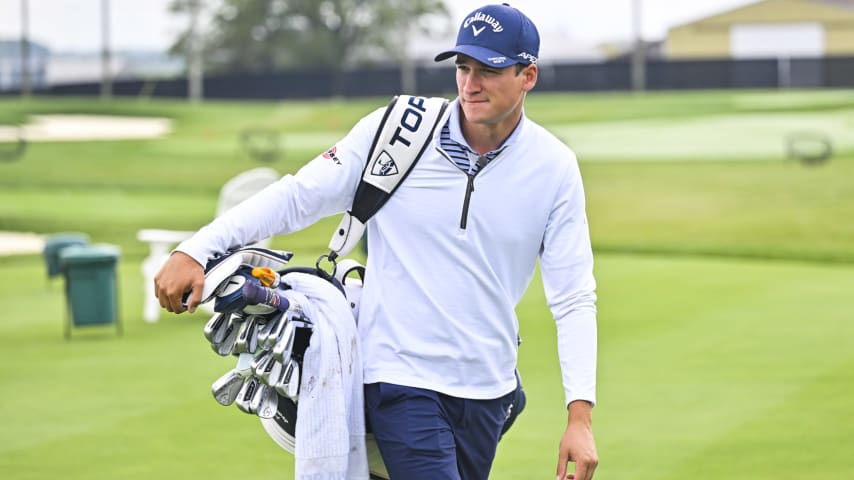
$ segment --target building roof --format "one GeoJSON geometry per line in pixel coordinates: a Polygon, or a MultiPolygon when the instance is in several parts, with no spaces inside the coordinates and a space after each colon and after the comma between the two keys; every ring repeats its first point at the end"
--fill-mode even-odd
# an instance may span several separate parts
{"type": "MultiPolygon", "coordinates": [[[[0,39],[0,58],[18,57],[21,53],[21,42],[19,39],[13,40],[6,40],[0,39]]],[[[46,57],[50,55],[50,50],[44,46],[38,43],[32,41],[28,41],[30,55],[34,56],[46,57]]]]}
{"type": "MultiPolygon", "coordinates": [[[[716,21],[726,22],[729,17],[742,12],[753,9],[761,4],[778,2],[782,0],[760,0],[751,3],[719,12],[715,14],[669,27],[669,31],[690,25],[708,22],[718,22],[716,21]]],[[[854,19],[854,0],[793,0],[805,4],[812,4],[820,8],[827,8],[841,10],[845,10],[844,17],[850,16],[854,19]]]]}
{"type": "Polygon", "coordinates": [[[849,10],[854,11],[854,0],[805,0],[812,3],[823,4],[828,6],[840,8],[849,10]]]}

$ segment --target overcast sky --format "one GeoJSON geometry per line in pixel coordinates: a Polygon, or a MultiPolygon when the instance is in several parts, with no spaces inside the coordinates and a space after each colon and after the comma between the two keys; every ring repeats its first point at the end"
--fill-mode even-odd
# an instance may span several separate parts
{"type": "MultiPolygon", "coordinates": [[[[510,3],[530,16],[541,32],[560,32],[562,36],[580,44],[593,44],[631,39],[632,35],[632,5],[636,1],[642,5],[642,30],[645,40],[663,39],[668,28],[710,15],[748,4],[755,0],[517,0],[510,3]]],[[[100,0],[29,0],[29,33],[32,40],[44,44],[53,50],[68,51],[86,51],[99,50],[101,43],[100,0]]],[[[168,11],[169,0],[109,0],[111,12],[111,44],[113,49],[131,49],[164,50],[187,24],[189,19],[172,15],[168,11]]],[[[21,33],[21,0],[0,0],[0,39],[18,39],[21,33]]],[[[471,11],[485,4],[491,0],[445,0],[451,7],[455,24],[471,11]]]]}

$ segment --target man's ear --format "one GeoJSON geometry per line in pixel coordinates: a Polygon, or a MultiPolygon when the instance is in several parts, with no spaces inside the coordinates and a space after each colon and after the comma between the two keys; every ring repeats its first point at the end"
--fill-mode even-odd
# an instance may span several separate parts
{"type": "Polygon", "coordinates": [[[536,64],[531,64],[526,67],[523,70],[520,74],[524,76],[523,90],[527,92],[533,89],[536,84],[538,76],[538,68],[536,64]]]}

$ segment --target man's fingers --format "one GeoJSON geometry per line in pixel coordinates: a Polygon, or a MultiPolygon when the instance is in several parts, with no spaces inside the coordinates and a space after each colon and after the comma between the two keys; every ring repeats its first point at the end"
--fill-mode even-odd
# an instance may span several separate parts
{"type": "Polygon", "coordinates": [[[570,455],[562,449],[560,449],[557,467],[557,480],[564,480],[567,476],[567,466],[570,459],[570,455]]]}
{"type": "Polygon", "coordinates": [[[186,309],[184,302],[184,292],[174,295],[170,298],[173,308],[173,313],[183,313],[186,309]]]}
{"type": "Polygon", "coordinates": [[[575,475],[578,480],[592,480],[594,472],[598,464],[598,459],[594,458],[589,458],[582,461],[576,461],[575,475]]]}
{"type": "Polygon", "coordinates": [[[577,459],[570,453],[565,454],[560,451],[557,472],[557,480],[592,480],[596,468],[598,464],[598,460],[595,456],[591,458],[577,459]],[[568,472],[568,463],[575,463],[574,473],[568,472]]]}
{"type": "Polygon", "coordinates": [[[174,313],[182,313],[185,309],[183,303],[183,296],[184,288],[181,288],[174,285],[168,285],[171,282],[165,282],[167,285],[163,282],[158,283],[155,279],[155,293],[161,306],[168,311],[174,313]]]}
{"type": "Polygon", "coordinates": [[[204,287],[204,281],[200,282],[195,282],[190,293],[187,303],[187,309],[190,313],[194,313],[197,307],[201,301],[202,292],[204,287]]]}
{"type": "Polygon", "coordinates": [[[172,253],[154,278],[155,295],[158,299],[161,307],[172,313],[181,313],[187,310],[193,312],[201,302],[201,297],[204,286],[204,272],[202,266],[191,257],[181,251],[177,251],[172,253]]]}
{"type": "Polygon", "coordinates": [[[183,307],[181,305],[180,294],[176,303],[175,294],[171,293],[165,291],[161,301],[161,303],[167,311],[174,313],[179,313],[183,311],[183,307]]]}

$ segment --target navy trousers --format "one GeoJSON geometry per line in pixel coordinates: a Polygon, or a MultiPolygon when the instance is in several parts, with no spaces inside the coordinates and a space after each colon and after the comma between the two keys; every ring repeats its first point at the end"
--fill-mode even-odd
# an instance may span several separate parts
{"type": "Polygon", "coordinates": [[[429,390],[384,383],[365,384],[366,421],[373,432],[391,480],[487,480],[502,430],[518,394],[516,390],[496,399],[476,400],[453,397],[429,390]]]}

